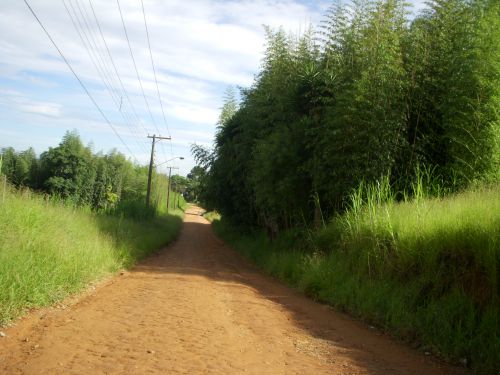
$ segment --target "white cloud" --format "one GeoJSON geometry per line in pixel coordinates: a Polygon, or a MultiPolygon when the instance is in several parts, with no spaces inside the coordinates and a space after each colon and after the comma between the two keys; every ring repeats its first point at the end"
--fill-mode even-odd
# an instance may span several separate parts
{"type": "MultiPolygon", "coordinates": [[[[191,141],[211,143],[222,99],[222,93],[227,85],[250,86],[259,67],[265,41],[264,25],[295,32],[306,29],[310,23],[318,24],[323,11],[330,5],[330,1],[303,2],[296,0],[144,0],[155,66],[164,108],[176,151],[188,156],[191,141]]],[[[81,129],[89,139],[96,138],[94,143],[108,149],[120,143],[80,87],[23,2],[17,1],[0,1],[0,84],[6,82],[0,93],[0,106],[9,122],[0,120],[0,128],[12,127],[12,120],[34,127],[38,122],[46,126],[81,129]]],[[[120,91],[120,87],[87,0],[64,0],[79,16],[83,27],[87,30],[78,8],[85,14],[92,33],[87,33],[90,41],[95,44],[97,65],[105,67],[104,77],[112,82],[112,100],[61,1],[31,0],[29,2],[57,44],[103,110],[138,155],[147,155],[146,132],[157,132],[147,109],[129,52],[116,2],[107,0],[91,0],[122,82],[128,93],[132,106],[120,91]],[[133,130],[127,126],[118,110],[118,105],[133,126],[133,130]]],[[[166,132],[153,75],[140,3],[136,0],[120,0],[120,2],[137,66],[155,123],[162,133],[166,132]]],[[[52,145],[60,140],[54,139],[52,145]]],[[[422,0],[413,0],[420,4],[422,0]]]]}
{"type": "Polygon", "coordinates": [[[25,112],[46,116],[51,117],[60,117],[61,113],[61,105],[57,103],[45,103],[39,102],[37,103],[34,102],[30,103],[18,104],[18,110],[25,112]]]}
{"type": "Polygon", "coordinates": [[[186,121],[199,124],[216,124],[219,112],[216,108],[187,103],[178,103],[174,102],[170,104],[172,108],[171,111],[173,117],[186,121]]]}
{"type": "MultiPolygon", "coordinates": [[[[293,2],[245,1],[145,1],[154,58],[159,70],[210,81],[234,84],[248,84],[257,68],[264,42],[262,24],[283,25],[290,29],[296,29],[312,15],[307,7],[293,2]]],[[[3,3],[0,7],[2,35],[10,35],[0,45],[6,64],[18,67],[19,71],[30,69],[45,72],[56,73],[65,70],[55,51],[50,45],[24,5],[3,3]],[[22,29],[22,33],[12,32],[22,29]]],[[[98,80],[96,73],[61,3],[57,2],[32,1],[33,7],[78,72],[86,78],[98,80]]],[[[132,65],[115,2],[103,1],[93,1],[100,23],[120,73],[136,82],[135,72],[132,65]]],[[[137,1],[122,1],[121,5],[140,75],[152,81],[151,68],[142,15],[137,1]]],[[[90,16],[91,12],[85,2],[81,2],[82,8],[86,8],[90,16]]],[[[101,44],[97,28],[93,36],[101,44]]],[[[77,5],[75,1],[66,0],[68,4],[77,5]]],[[[95,25],[91,16],[88,23],[95,25]]],[[[105,54],[102,43],[101,52],[105,54]]]]}
{"type": "Polygon", "coordinates": [[[0,89],[0,105],[4,106],[6,110],[15,110],[23,113],[27,113],[57,118],[61,116],[62,105],[54,102],[40,101],[33,100],[25,96],[21,92],[14,90],[10,90],[0,89]]]}

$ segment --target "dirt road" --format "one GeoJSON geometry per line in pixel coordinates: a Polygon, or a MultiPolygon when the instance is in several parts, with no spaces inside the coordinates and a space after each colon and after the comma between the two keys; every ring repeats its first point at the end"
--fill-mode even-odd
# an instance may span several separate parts
{"type": "Polygon", "coordinates": [[[114,278],[70,306],[38,311],[19,321],[15,327],[5,329],[6,337],[0,337],[0,374],[304,374],[448,374],[463,373],[458,369],[444,366],[325,306],[313,302],[257,271],[214,236],[208,223],[196,213],[200,210],[194,206],[187,213],[183,229],[177,241],[129,272],[114,278]]]}

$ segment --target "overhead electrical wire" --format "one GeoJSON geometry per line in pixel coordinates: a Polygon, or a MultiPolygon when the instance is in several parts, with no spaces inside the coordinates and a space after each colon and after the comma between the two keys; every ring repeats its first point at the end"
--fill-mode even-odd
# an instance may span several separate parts
{"type": "MultiPolygon", "coordinates": [[[[104,69],[113,88],[117,97],[117,103],[119,100],[119,110],[125,112],[130,122],[133,123],[135,122],[129,118],[131,117],[123,108],[123,97],[128,95],[124,88],[120,77],[116,69],[115,70],[115,75],[109,66],[108,60],[100,47],[99,49],[97,40],[100,38],[96,35],[94,39],[94,28],[90,27],[91,19],[86,7],[82,4],[80,8],[80,0],[75,0],[76,4],[88,30],[95,47],[103,63],[104,69]],[[115,76],[120,83],[121,90],[117,89],[115,76]]],[[[89,4],[92,10],[96,24],[101,36],[101,38],[108,53],[109,60],[114,67],[114,62],[108,48],[93,8],[91,2],[89,0],[89,4]]],[[[140,124],[140,120],[134,109],[133,111],[138,124],[140,124]]],[[[147,133],[146,129],[143,126],[143,130],[147,133]]]]}
{"type": "MultiPolygon", "coordinates": [[[[166,127],[169,137],[170,137],[170,129],[169,129],[164,110],[160,93],[154,62],[152,52],[150,41],[149,32],[147,24],[146,17],[143,0],[141,0],[141,3],[144,21],[149,51],[151,62],[152,67],[155,81],[157,93],[161,109],[163,117],[164,123],[166,127]]],[[[171,156],[173,157],[172,143],[170,138],[170,145],[171,156]]]]}
{"type": "Polygon", "coordinates": [[[117,102],[119,102],[118,109],[120,112],[124,112],[130,123],[135,124],[139,132],[144,134],[138,135],[147,150],[149,150],[149,146],[146,140],[147,131],[139,117],[136,110],[131,101],[127,91],[125,88],[105,38],[99,21],[91,0],[88,1],[94,21],[100,36],[102,43],[98,43],[99,37],[96,32],[95,39],[93,36],[93,31],[95,31],[95,27],[89,27],[92,18],[83,3],[80,8],[79,0],[75,0],[82,16],[84,19],[88,29],[91,34],[97,50],[104,64],[105,69],[112,82],[112,85],[117,96],[117,102]],[[130,114],[125,110],[126,104],[123,99],[125,98],[132,112],[133,116],[130,114]],[[102,44],[108,56],[103,52],[102,44]],[[120,83],[118,90],[116,82],[120,83]],[[81,12],[82,7],[85,15],[81,12]],[[100,44],[101,48],[96,47],[100,44]],[[111,64],[113,69],[109,68],[111,64]]]}
{"type": "MultiPolygon", "coordinates": [[[[65,0],[63,0],[63,4],[70,19],[79,37],[89,56],[89,57],[104,85],[108,91],[113,101],[118,108],[118,104],[119,106],[116,96],[113,92],[111,80],[108,78],[104,69],[99,61],[97,52],[94,49],[90,41],[89,37],[86,33],[73,5],[70,0],[68,1],[74,14],[74,18],[66,4],[65,0]]],[[[122,112],[121,114],[126,124],[128,122],[124,114],[122,112]]],[[[134,140],[140,148],[141,146],[135,137],[134,140]]]]}
{"type": "Polygon", "coordinates": [[[104,59],[99,55],[99,51],[91,30],[77,1],[76,0],[80,15],[83,20],[83,24],[80,20],[71,0],[67,0],[74,14],[72,15],[67,5],[65,0],[63,0],[63,4],[70,19],[98,74],[123,118],[125,124],[129,126],[131,132],[134,132],[135,138],[134,139],[139,148],[146,148],[147,153],[147,145],[139,143],[138,139],[143,139],[143,137],[137,133],[137,131],[131,123],[130,118],[126,112],[121,110],[120,101],[120,96],[113,84],[113,80],[109,73],[106,70],[106,65],[104,59]],[[85,31],[83,26],[85,23],[89,36],[85,31]]]}
{"type": "Polygon", "coordinates": [[[135,160],[138,164],[138,160],[135,155],[128,146],[103,111],[80,78],[64,55],[52,37],[39,18],[36,13],[30,5],[27,0],[23,0],[33,16],[40,26],[67,66],[79,83],[89,98],[106,122],[108,124],[124,146],[135,160]]]}
{"type": "Polygon", "coordinates": [[[147,131],[142,123],[132,102],[125,88],[111,53],[103,33],[99,20],[97,16],[91,0],[88,0],[91,9],[95,20],[101,37],[112,65],[121,87],[122,91],[130,106],[137,120],[138,124],[142,127],[147,135],[147,131]]]}
{"type": "MultiPolygon", "coordinates": [[[[133,64],[136,74],[146,106],[154,126],[159,134],[161,133],[155,121],[146,96],[138,70],[136,63],[131,46],[130,40],[128,34],[123,16],[119,0],[116,0],[124,32],[133,64]]],[[[164,155],[166,161],[167,159],[164,149],[162,148],[164,155]]]]}
{"type": "MultiPolygon", "coordinates": [[[[137,124],[141,124],[140,120],[135,112],[135,121],[127,111],[123,100],[124,96],[129,96],[125,91],[120,91],[116,84],[117,80],[114,73],[109,66],[108,61],[113,58],[107,59],[102,50],[102,42],[99,49],[98,46],[98,36],[93,37],[93,31],[95,31],[95,27],[88,26],[87,28],[94,42],[97,52],[100,52],[101,59],[104,63],[104,67],[110,80],[110,84],[113,88],[116,95],[115,102],[118,109],[127,119],[131,128],[140,140],[147,153],[150,147],[146,141],[147,130],[142,126],[142,131],[137,124]]],[[[90,17],[85,6],[82,3],[82,8],[79,4],[80,0],[75,0],[86,25],[91,25],[90,17]],[[85,15],[84,15],[80,8],[84,9],[85,15]],[[85,21],[89,18],[88,22],[85,21]]],[[[120,75],[116,75],[120,83],[121,81],[120,75]]],[[[106,47],[105,41],[103,38],[104,46],[106,47]]],[[[97,28],[101,27],[97,23],[97,28]]],[[[109,52],[108,57],[112,56],[109,52]]]]}

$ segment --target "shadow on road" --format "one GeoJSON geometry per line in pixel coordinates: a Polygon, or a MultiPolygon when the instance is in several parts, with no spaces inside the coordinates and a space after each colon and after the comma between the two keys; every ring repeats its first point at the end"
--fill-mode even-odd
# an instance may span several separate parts
{"type": "Polygon", "coordinates": [[[299,329],[304,330],[317,339],[333,344],[337,351],[348,357],[360,367],[366,369],[366,373],[375,374],[399,373],[404,374],[463,374],[467,373],[464,369],[451,367],[424,356],[406,346],[328,306],[314,302],[275,279],[264,274],[215,236],[210,225],[196,213],[187,213],[179,239],[173,244],[147,259],[130,272],[156,275],[154,274],[187,275],[194,275],[207,278],[207,282],[211,281],[224,282],[228,288],[250,288],[261,297],[278,305],[293,317],[292,323],[299,329]]]}

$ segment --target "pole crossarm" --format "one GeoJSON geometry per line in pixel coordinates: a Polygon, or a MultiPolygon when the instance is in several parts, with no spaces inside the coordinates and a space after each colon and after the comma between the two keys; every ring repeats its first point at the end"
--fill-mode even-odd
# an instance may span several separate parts
{"type": "Polygon", "coordinates": [[[171,140],[171,137],[165,137],[154,135],[152,136],[148,135],[147,138],[152,138],[154,142],[161,140],[171,140]]]}

